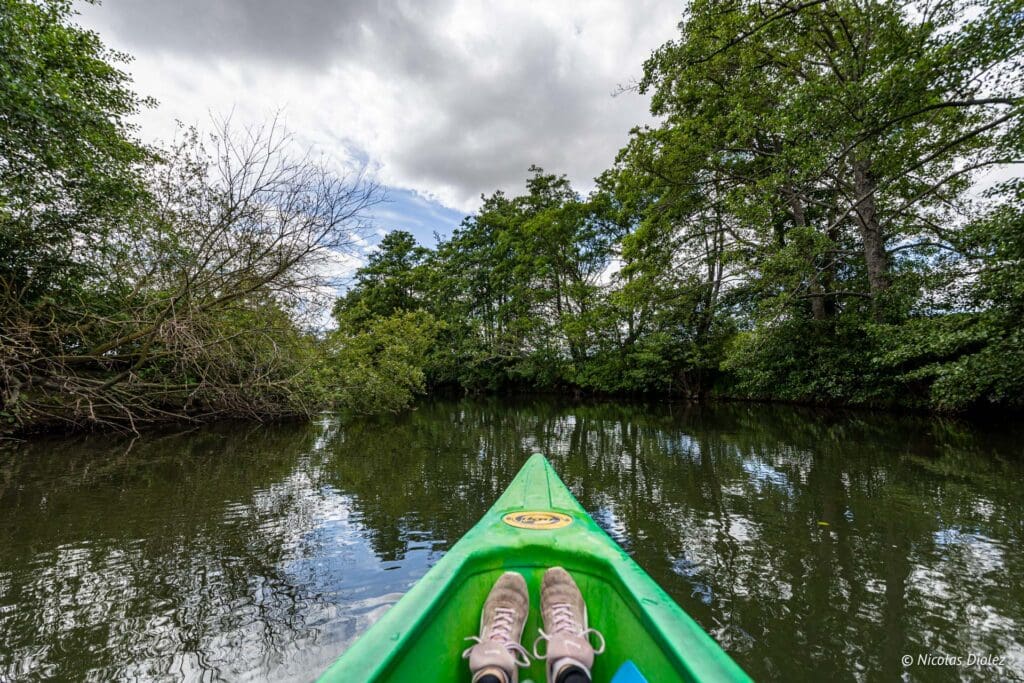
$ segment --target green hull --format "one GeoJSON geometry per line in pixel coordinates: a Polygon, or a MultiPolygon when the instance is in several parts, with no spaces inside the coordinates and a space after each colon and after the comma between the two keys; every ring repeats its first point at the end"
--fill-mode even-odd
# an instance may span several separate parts
{"type": "MultiPolygon", "coordinates": [[[[319,681],[347,683],[362,681],[470,681],[469,670],[460,654],[468,644],[463,638],[478,632],[481,605],[494,582],[504,571],[515,570],[526,578],[530,591],[531,611],[522,640],[529,649],[538,630],[539,585],[546,567],[562,565],[574,576],[587,602],[590,625],[604,634],[608,649],[595,660],[593,682],[607,683],[624,661],[632,660],[650,683],[670,681],[750,681],[747,675],[584,511],[542,455],[533,455],[492,508],[411,590],[325,672],[319,681]],[[511,512],[546,511],[566,514],[572,522],[561,528],[523,529],[508,525],[503,519],[511,512]]],[[[529,670],[521,670],[520,680],[545,681],[543,662],[534,662],[529,670]]]]}

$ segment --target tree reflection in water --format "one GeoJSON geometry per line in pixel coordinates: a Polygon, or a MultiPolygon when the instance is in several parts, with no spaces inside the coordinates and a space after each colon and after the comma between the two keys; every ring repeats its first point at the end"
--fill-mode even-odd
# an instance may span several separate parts
{"type": "Polygon", "coordinates": [[[755,678],[810,680],[973,679],[1012,678],[1024,670],[1024,593],[1022,460],[1020,430],[977,428],[937,419],[803,411],[791,407],[465,400],[429,402],[406,414],[344,424],[329,417],[314,425],[218,425],[180,434],[150,435],[132,444],[105,437],[41,441],[0,452],[0,678],[309,678],[334,658],[484,513],[532,451],[544,452],[584,506],[755,678]],[[902,666],[899,658],[920,653],[1003,656],[1004,669],[902,666]]]}

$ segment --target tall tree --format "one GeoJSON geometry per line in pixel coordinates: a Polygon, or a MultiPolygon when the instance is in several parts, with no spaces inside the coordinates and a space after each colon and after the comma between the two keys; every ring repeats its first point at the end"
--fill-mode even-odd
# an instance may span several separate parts
{"type": "Polygon", "coordinates": [[[71,0],[1,0],[0,5],[0,237],[0,285],[6,298],[31,307],[43,297],[73,293],[87,278],[102,272],[107,256],[118,248],[133,226],[130,217],[146,194],[140,171],[150,154],[138,141],[130,117],[151,102],[136,95],[125,72],[120,68],[129,58],[105,48],[97,35],[72,24],[71,0]]]}
{"type": "Polygon", "coordinates": [[[784,287],[791,298],[811,299],[815,317],[826,317],[825,299],[869,299],[879,320],[906,310],[906,301],[893,312],[886,296],[901,268],[951,245],[947,227],[962,219],[973,172],[1010,161],[997,142],[1021,119],[1020,80],[1013,77],[1021,42],[1018,2],[987,3],[979,17],[967,18],[970,4],[953,0],[903,5],[865,0],[793,3],[787,1],[723,3],[707,0],[692,4],[679,39],[660,48],[647,63],[641,89],[654,89],[653,110],[666,118],[658,133],[665,143],[658,153],[692,187],[694,177],[708,179],[724,190],[724,208],[762,236],[754,243],[768,246],[784,275],[803,259],[813,270],[784,287]],[[800,258],[777,262],[792,251],[787,234],[804,247],[800,258]],[[851,261],[848,247],[853,239],[861,259],[851,261]],[[773,242],[763,240],[773,230],[773,242]]]}
{"type": "Polygon", "coordinates": [[[417,269],[430,254],[430,250],[418,244],[414,236],[407,231],[395,230],[385,235],[375,250],[371,253],[365,266],[357,270],[352,287],[334,305],[334,316],[342,327],[362,328],[372,317],[386,317],[400,311],[414,311],[427,305],[423,272],[417,269]]]}

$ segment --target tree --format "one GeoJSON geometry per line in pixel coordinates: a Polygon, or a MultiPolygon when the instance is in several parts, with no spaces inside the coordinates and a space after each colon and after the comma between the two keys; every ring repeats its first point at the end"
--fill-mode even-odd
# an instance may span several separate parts
{"type": "Polygon", "coordinates": [[[330,334],[326,343],[327,362],[319,382],[328,387],[332,404],[352,413],[363,414],[394,412],[407,407],[415,395],[425,391],[427,356],[437,337],[438,325],[432,316],[424,311],[405,311],[369,319],[363,329],[357,332],[351,332],[340,329],[330,334]]]}
{"type": "Polygon", "coordinates": [[[1024,89],[1020,75],[1022,32],[1020,2],[992,2],[978,8],[952,0],[902,5],[856,0],[820,2],[724,3],[709,1],[692,3],[677,40],[665,45],[648,60],[640,89],[653,92],[652,110],[665,118],[659,127],[637,131],[619,163],[644,175],[654,208],[683,235],[723,234],[717,256],[731,285],[726,293],[735,302],[750,301],[750,331],[741,336],[727,365],[747,394],[817,400],[892,401],[899,396],[890,367],[879,361],[891,340],[884,335],[905,322],[963,308],[964,298],[955,293],[974,259],[962,240],[964,226],[977,218],[969,194],[978,170],[1018,161],[1024,89]]]}
{"type": "Polygon", "coordinates": [[[228,415],[261,417],[312,413],[323,405],[331,388],[315,382],[322,355],[314,338],[295,322],[310,296],[324,286],[323,272],[331,254],[355,248],[368,208],[381,199],[377,186],[360,175],[340,177],[320,162],[293,153],[289,136],[275,123],[236,132],[226,123],[205,142],[196,130],[187,131],[142,178],[150,198],[131,218],[134,240],[120,239],[117,249],[103,254],[102,275],[82,282],[74,296],[41,301],[30,307],[14,297],[4,300],[2,375],[7,383],[3,409],[18,427],[119,425],[135,428],[140,424],[169,419],[206,419],[228,415]]]}
{"type": "Polygon", "coordinates": [[[500,191],[486,198],[478,214],[466,218],[450,239],[442,242],[428,264],[434,288],[435,315],[444,321],[451,354],[435,354],[437,377],[470,385],[494,388],[507,385],[555,387],[566,383],[594,351],[593,333],[603,289],[599,281],[609,265],[614,241],[614,226],[608,221],[599,201],[578,196],[566,177],[545,173],[540,167],[531,167],[525,194],[509,197],[500,191]]]}
{"type": "Polygon", "coordinates": [[[668,117],[660,132],[677,176],[728,180],[725,208],[739,218],[776,230],[775,250],[783,253],[789,233],[802,240],[808,228],[814,272],[788,295],[816,301],[815,316],[826,317],[822,299],[870,300],[877,319],[906,311],[906,305],[889,312],[885,300],[901,264],[928,257],[932,249],[951,247],[945,227],[966,209],[964,199],[972,173],[981,168],[1010,161],[997,141],[1020,119],[1019,78],[1012,77],[1022,32],[1013,2],[991,4],[979,18],[965,20],[966,4],[952,0],[917,6],[851,0],[842,2],[693,3],[679,39],[659,49],[647,63],[641,89],[654,89],[653,110],[668,117]],[[850,259],[847,246],[854,237],[862,256],[859,263],[850,259]],[[836,274],[858,276],[837,288],[836,274]]]}
{"type": "Polygon", "coordinates": [[[747,1],[696,0],[687,10],[678,38],[652,53],[638,88],[649,93],[658,124],[636,129],[594,192],[584,198],[565,177],[532,166],[522,194],[492,193],[434,252],[418,251],[410,237],[395,236],[357,276],[357,285],[337,307],[344,326],[363,330],[401,311],[427,310],[442,324],[425,363],[427,380],[476,390],[517,388],[609,392],[667,392],[702,397],[712,393],[804,401],[964,409],[982,404],[1017,405],[1024,369],[1018,353],[1020,330],[1019,182],[1005,183],[977,202],[977,179],[988,169],[1020,162],[1024,151],[1024,4],[1019,0],[890,3],[873,0],[747,1]]]}
{"type": "Polygon", "coordinates": [[[335,303],[334,316],[342,327],[361,327],[374,317],[385,317],[401,311],[414,311],[426,304],[423,300],[425,284],[417,267],[421,265],[430,253],[428,249],[419,245],[411,234],[405,231],[397,230],[386,234],[375,251],[370,254],[367,265],[357,270],[354,285],[335,303]]]}
{"type": "Polygon", "coordinates": [[[122,238],[131,238],[131,216],[146,194],[140,171],[152,155],[137,139],[129,118],[152,101],[139,98],[131,88],[129,78],[118,66],[129,59],[104,47],[96,34],[70,24],[71,0],[1,0],[0,5],[0,237],[0,287],[5,299],[27,309],[78,290],[88,279],[102,272],[99,268],[105,256],[118,249],[122,238]]]}

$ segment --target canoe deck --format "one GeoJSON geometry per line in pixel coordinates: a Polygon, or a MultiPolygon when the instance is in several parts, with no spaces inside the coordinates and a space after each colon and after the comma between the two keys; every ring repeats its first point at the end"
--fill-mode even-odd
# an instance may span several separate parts
{"type": "MultiPolygon", "coordinates": [[[[352,683],[356,681],[470,681],[468,668],[459,655],[468,644],[463,638],[477,634],[481,607],[493,583],[504,571],[517,571],[527,579],[531,609],[522,641],[529,649],[539,625],[539,586],[545,569],[560,564],[572,574],[587,601],[590,625],[603,633],[607,644],[605,653],[597,657],[593,671],[594,683],[608,682],[622,663],[631,659],[649,681],[745,681],[750,679],[728,656],[584,511],[542,455],[533,455],[491,509],[427,574],[321,677],[320,681],[352,683]],[[530,516],[522,512],[553,513],[530,516]]],[[[543,661],[535,661],[529,669],[521,670],[520,680],[545,681],[543,661]]]]}

